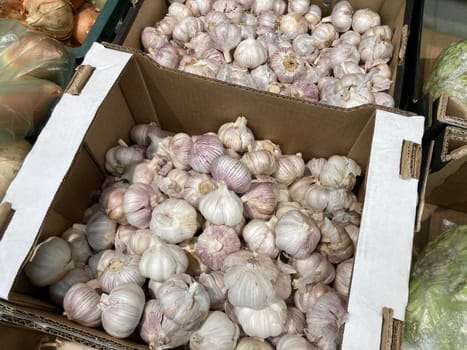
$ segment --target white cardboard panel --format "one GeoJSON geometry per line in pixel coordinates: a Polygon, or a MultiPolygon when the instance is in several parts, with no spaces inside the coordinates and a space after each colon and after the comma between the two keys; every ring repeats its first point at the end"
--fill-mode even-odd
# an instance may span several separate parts
{"type": "Polygon", "coordinates": [[[97,67],[79,96],[64,94],[55,108],[46,125],[41,132],[34,146],[24,162],[21,169],[7,191],[4,200],[12,203],[15,213],[0,243],[0,298],[7,299],[17,274],[33,245],[41,225],[56,193],[65,175],[68,170],[88,128],[92,121],[99,107],[132,55],[130,54],[108,49],[99,44],[94,44],[89,51],[83,63],[97,67]]]}
{"type": "Polygon", "coordinates": [[[424,122],[423,117],[405,117],[384,111],[378,110],[376,116],[375,127],[371,151],[362,219],[356,253],[348,309],[348,319],[345,325],[342,350],[379,350],[383,307],[391,307],[394,311],[394,318],[404,320],[405,311],[408,295],[408,285],[417,198],[418,179],[403,179],[399,176],[402,141],[406,140],[421,144],[424,122]]]}

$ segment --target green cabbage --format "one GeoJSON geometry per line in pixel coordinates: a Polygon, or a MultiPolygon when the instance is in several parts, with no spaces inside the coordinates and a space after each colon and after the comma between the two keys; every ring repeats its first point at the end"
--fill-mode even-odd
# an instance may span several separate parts
{"type": "Polygon", "coordinates": [[[442,93],[457,97],[465,104],[467,104],[467,40],[463,40],[452,44],[441,52],[436,61],[432,71],[424,87],[424,93],[430,93],[437,99],[442,93]]]}
{"type": "Polygon", "coordinates": [[[428,244],[414,265],[410,280],[409,301],[406,313],[403,350],[449,350],[466,349],[467,341],[467,224],[448,229],[428,244]]]}

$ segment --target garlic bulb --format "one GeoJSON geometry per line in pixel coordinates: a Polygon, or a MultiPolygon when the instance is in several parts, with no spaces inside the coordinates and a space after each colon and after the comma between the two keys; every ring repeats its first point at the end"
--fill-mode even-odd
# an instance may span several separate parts
{"type": "Polygon", "coordinates": [[[340,338],[343,324],[344,324],[346,316],[345,306],[336,292],[330,292],[321,296],[316,302],[312,309],[307,311],[306,317],[307,327],[305,330],[305,335],[310,342],[323,349],[335,349],[340,338]]]}
{"type": "Polygon", "coordinates": [[[142,256],[144,252],[154,244],[153,236],[152,232],[148,229],[142,230],[137,230],[133,232],[126,245],[126,253],[131,256],[131,255],[142,256]]]}
{"type": "Polygon", "coordinates": [[[261,43],[251,37],[240,42],[236,48],[234,54],[234,58],[235,62],[239,67],[253,69],[264,63],[267,59],[267,52],[261,43]]]}
{"type": "Polygon", "coordinates": [[[369,9],[361,9],[356,11],[353,15],[352,22],[352,29],[359,33],[363,33],[367,31],[371,28],[380,25],[380,16],[375,12],[369,9]]]}
{"type": "Polygon", "coordinates": [[[143,229],[148,228],[151,216],[152,208],[164,198],[158,190],[149,185],[141,183],[134,183],[125,191],[123,198],[123,211],[129,224],[138,228],[143,229]]]}
{"type": "Polygon", "coordinates": [[[283,215],[292,210],[298,210],[303,212],[304,208],[298,203],[297,202],[281,201],[283,202],[279,202],[277,208],[275,212],[275,216],[278,218],[282,217],[283,215]]]}
{"type": "Polygon", "coordinates": [[[77,283],[70,288],[65,295],[63,302],[64,314],[68,319],[78,323],[87,327],[96,327],[101,325],[101,310],[97,307],[99,303],[100,297],[97,291],[83,283],[77,283]]]}
{"type": "Polygon", "coordinates": [[[352,44],[350,45],[358,46],[361,40],[361,36],[358,32],[351,30],[341,34],[339,38],[332,43],[333,46],[343,43],[352,44]]]}
{"type": "Polygon", "coordinates": [[[120,225],[117,230],[115,237],[114,243],[115,247],[115,250],[121,253],[126,254],[127,252],[127,245],[132,236],[137,229],[134,227],[130,225],[120,225]]]}
{"type": "Polygon", "coordinates": [[[352,23],[352,19],[353,9],[351,5],[348,1],[342,0],[334,5],[330,18],[331,23],[335,27],[338,32],[344,32],[348,31],[351,27],[352,23]]]}
{"type": "Polygon", "coordinates": [[[52,301],[58,305],[63,306],[63,300],[68,290],[74,285],[78,283],[85,283],[91,279],[91,274],[89,268],[75,268],[67,272],[67,273],[64,277],[57,282],[49,286],[49,295],[52,301]]]}
{"type": "Polygon", "coordinates": [[[327,257],[330,262],[336,264],[351,257],[354,252],[354,247],[353,243],[343,226],[334,223],[325,217],[323,222],[321,223],[320,228],[322,234],[321,243],[319,247],[319,251],[322,255],[327,257]]]}
{"type": "Polygon", "coordinates": [[[162,137],[170,136],[172,133],[168,131],[161,129],[158,125],[153,122],[146,124],[136,124],[131,128],[130,133],[130,139],[137,144],[141,146],[148,146],[151,142],[151,136],[155,136],[162,137]]]}
{"type": "Polygon", "coordinates": [[[201,19],[192,16],[188,16],[182,19],[181,19],[179,23],[175,26],[172,33],[172,37],[175,41],[181,45],[193,38],[199,32],[203,30],[204,25],[201,19]]]}
{"type": "Polygon", "coordinates": [[[219,11],[224,13],[230,21],[231,23],[238,24],[240,23],[244,13],[244,9],[237,1],[233,0],[216,0],[212,5],[212,9],[215,11],[219,11]]]}
{"type": "Polygon", "coordinates": [[[298,202],[303,202],[306,192],[311,186],[317,182],[316,178],[312,176],[305,176],[294,182],[289,188],[289,193],[293,201],[298,202]]]}
{"type": "Polygon", "coordinates": [[[214,44],[210,37],[208,33],[202,32],[198,32],[190,41],[184,44],[185,47],[188,48],[188,53],[198,59],[202,58],[206,51],[213,48],[214,44]]]}
{"type": "Polygon", "coordinates": [[[244,154],[240,160],[250,171],[254,175],[272,175],[276,170],[276,159],[273,153],[267,150],[258,150],[256,151],[250,151],[244,154]]]}
{"type": "Polygon", "coordinates": [[[164,314],[170,319],[186,330],[193,330],[199,327],[208,314],[210,305],[209,296],[204,287],[199,283],[193,280],[192,277],[186,274],[177,274],[166,280],[160,288],[157,296],[164,314]]]}
{"type": "Polygon", "coordinates": [[[156,62],[162,66],[173,69],[177,67],[180,60],[180,57],[176,48],[172,44],[168,44],[156,50],[152,49],[149,49],[148,53],[151,58],[156,62]]]}
{"type": "Polygon", "coordinates": [[[272,10],[274,3],[274,1],[272,0],[254,0],[251,6],[251,11],[257,15],[259,15],[264,12],[272,10]]]}
{"type": "Polygon", "coordinates": [[[237,152],[244,152],[248,150],[248,148],[254,144],[254,136],[251,130],[247,126],[247,119],[243,116],[239,116],[235,122],[230,122],[222,124],[217,133],[219,138],[223,143],[226,148],[230,148],[237,152]]]}
{"type": "Polygon", "coordinates": [[[192,14],[191,10],[185,5],[181,3],[176,2],[172,2],[169,7],[168,10],[168,15],[172,16],[178,19],[179,21],[186,17],[191,16],[192,14]]]}
{"type": "Polygon", "coordinates": [[[219,311],[215,311],[210,313],[200,328],[191,334],[190,339],[190,349],[193,350],[215,349],[220,350],[234,350],[236,346],[240,333],[239,326],[230,320],[225,313],[219,311]]]}
{"type": "Polygon", "coordinates": [[[318,55],[319,51],[314,45],[314,40],[308,33],[304,33],[296,36],[293,41],[293,49],[299,56],[306,57],[306,62],[311,62],[315,60],[318,55]]]}
{"type": "Polygon", "coordinates": [[[297,35],[305,33],[308,31],[308,25],[305,19],[301,14],[297,13],[291,13],[289,12],[281,17],[280,21],[279,30],[282,38],[288,40],[293,40],[297,35]]]}
{"type": "Polygon", "coordinates": [[[367,37],[362,39],[358,47],[360,54],[361,59],[365,64],[365,68],[369,69],[377,65],[387,63],[391,59],[393,52],[393,46],[391,42],[382,40],[376,37],[367,37]]]}
{"type": "Polygon", "coordinates": [[[390,95],[384,92],[376,92],[375,94],[374,92],[375,102],[376,104],[388,107],[393,107],[395,106],[395,102],[393,97],[390,95]]]}
{"type": "Polygon", "coordinates": [[[188,135],[184,133],[179,133],[172,136],[165,138],[159,145],[157,152],[158,155],[168,157],[173,164],[175,168],[183,170],[189,170],[190,167],[189,162],[189,154],[191,150],[193,143],[192,138],[188,135]]]}
{"type": "Polygon", "coordinates": [[[288,306],[287,311],[287,318],[284,329],[286,333],[291,334],[295,334],[299,335],[303,333],[305,326],[306,319],[304,313],[303,313],[297,308],[293,306],[288,306]]]}
{"type": "Polygon", "coordinates": [[[270,303],[275,296],[275,292],[273,284],[277,279],[279,275],[279,271],[270,258],[262,254],[254,253],[247,251],[239,251],[228,256],[224,261],[224,283],[228,290],[228,300],[233,305],[257,309],[261,309],[270,303]]]}
{"type": "Polygon", "coordinates": [[[266,220],[271,218],[274,213],[278,199],[278,188],[277,184],[269,182],[263,182],[261,183],[254,183],[250,191],[244,194],[241,198],[244,204],[245,217],[253,219],[266,220]]]}
{"type": "Polygon", "coordinates": [[[211,164],[215,159],[224,154],[224,149],[221,141],[216,135],[208,134],[197,137],[193,144],[193,146],[189,158],[189,162],[192,168],[196,171],[202,173],[208,173],[211,164]]]}
{"type": "Polygon", "coordinates": [[[321,282],[326,284],[330,284],[334,280],[335,276],[335,271],[334,266],[330,263],[328,259],[319,253],[315,252],[308,257],[304,259],[296,259],[293,263],[293,267],[297,270],[298,278],[293,282],[295,287],[300,289],[305,287],[307,284],[321,282]]]}
{"type": "Polygon", "coordinates": [[[91,271],[92,276],[95,278],[99,278],[104,270],[109,266],[112,260],[116,256],[116,251],[111,249],[102,250],[97,253],[93,255],[89,258],[88,265],[91,271]]]}
{"type": "Polygon", "coordinates": [[[319,180],[321,185],[330,187],[335,188],[343,188],[351,191],[355,184],[356,180],[356,176],[361,175],[361,169],[356,162],[351,159],[347,157],[335,155],[330,157],[326,163],[323,166],[319,175],[319,180]]]}
{"type": "Polygon", "coordinates": [[[168,14],[162,19],[156,23],[155,28],[159,31],[163,33],[168,36],[172,35],[173,30],[178,23],[179,22],[179,18],[169,14],[168,14]]]}
{"type": "Polygon", "coordinates": [[[209,34],[215,48],[223,52],[225,61],[228,63],[232,62],[230,51],[235,48],[239,44],[242,37],[241,32],[239,27],[233,24],[227,23],[222,23],[215,26],[210,30],[209,34]]]}
{"type": "Polygon", "coordinates": [[[149,278],[154,281],[163,282],[173,275],[185,272],[188,266],[188,259],[183,249],[176,245],[166,243],[156,237],[154,237],[151,245],[143,254],[139,263],[139,270],[142,276],[149,278]]]}
{"type": "Polygon", "coordinates": [[[204,22],[206,31],[208,32],[210,31],[216,26],[223,23],[230,23],[230,22],[226,15],[222,12],[212,10],[208,12],[204,18],[204,22]]]}
{"type": "Polygon", "coordinates": [[[156,170],[152,168],[153,163],[150,160],[146,159],[141,162],[133,164],[128,167],[125,172],[121,177],[121,179],[125,179],[131,184],[138,183],[142,183],[152,185],[157,176],[156,170]]]}
{"type": "Polygon", "coordinates": [[[324,283],[318,282],[318,283],[305,285],[305,287],[297,290],[294,295],[294,304],[301,312],[305,313],[309,310],[311,310],[313,306],[321,295],[333,291],[331,287],[324,283]]]}
{"type": "Polygon", "coordinates": [[[148,26],[143,29],[141,33],[141,43],[145,51],[149,51],[149,49],[159,49],[163,46],[168,43],[168,39],[166,33],[162,32],[160,29],[153,27],[148,26]]]}
{"type": "Polygon", "coordinates": [[[57,282],[64,277],[67,272],[74,268],[74,263],[72,259],[71,250],[69,244],[63,239],[59,237],[53,236],[36,246],[24,269],[25,273],[34,285],[41,286],[46,286],[57,282]]]}
{"type": "Polygon", "coordinates": [[[314,46],[319,49],[323,49],[329,47],[334,40],[337,39],[338,35],[333,25],[328,23],[319,23],[315,28],[312,33],[312,38],[314,41],[314,46]]]}
{"type": "Polygon", "coordinates": [[[257,19],[257,23],[259,27],[267,27],[276,30],[279,23],[279,16],[276,14],[271,10],[270,11],[266,11],[261,13],[258,17],[257,19]]]}
{"type": "Polygon", "coordinates": [[[302,259],[308,257],[315,249],[320,239],[320,232],[318,227],[312,218],[307,216],[298,210],[291,210],[280,217],[277,224],[275,232],[276,234],[276,244],[278,248],[286,252],[295,258],[302,259]]]}
{"type": "Polygon", "coordinates": [[[140,256],[135,256],[129,257],[122,254],[117,254],[112,260],[110,264],[106,267],[99,278],[102,291],[108,293],[118,286],[125,283],[134,283],[141,286],[145,283],[145,277],[141,274],[138,266],[140,261],[140,256]]]}
{"type": "Polygon", "coordinates": [[[277,77],[273,70],[266,64],[264,64],[259,66],[252,70],[251,71],[251,76],[253,79],[257,88],[261,90],[267,90],[268,86],[272,83],[276,81],[277,81],[277,77]]]}
{"type": "Polygon", "coordinates": [[[284,155],[280,156],[277,160],[277,169],[274,176],[279,183],[289,185],[299,178],[303,176],[305,168],[305,164],[300,152],[295,155],[284,155]]]}
{"type": "Polygon", "coordinates": [[[114,221],[118,222],[122,224],[126,224],[126,220],[125,215],[123,211],[123,196],[126,191],[128,184],[119,183],[117,182],[104,190],[101,195],[99,201],[101,208],[109,218],[114,221]]]}
{"type": "Polygon", "coordinates": [[[345,260],[338,264],[336,268],[336,274],[334,283],[334,287],[339,295],[345,300],[348,299],[352,273],[353,266],[354,262],[354,257],[349,259],[345,260]]]}
{"type": "Polygon", "coordinates": [[[288,12],[291,13],[296,13],[302,15],[303,15],[308,12],[310,5],[310,0],[289,0],[288,5],[288,12]]]}
{"type": "Polygon", "coordinates": [[[261,309],[252,309],[254,308],[236,306],[234,307],[235,313],[242,328],[247,335],[254,337],[265,338],[278,335],[282,333],[287,316],[287,307],[284,301],[279,298],[273,298],[266,306],[261,309]]]}
{"type": "Polygon", "coordinates": [[[144,341],[149,344],[149,349],[164,349],[175,348],[188,343],[190,336],[190,332],[184,330],[179,326],[164,315],[159,301],[154,299],[146,301],[141,321],[139,334],[144,341]]]}
{"type": "Polygon", "coordinates": [[[292,84],[287,87],[286,91],[287,95],[291,97],[298,98],[314,102],[314,101],[318,101],[319,97],[319,91],[316,85],[302,78],[297,79],[292,84]]]}
{"type": "Polygon", "coordinates": [[[127,167],[135,163],[137,163],[143,160],[143,149],[136,147],[129,147],[123,144],[111,148],[106,152],[105,159],[105,169],[110,173],[115,176],[122,175],[127,167]]]}
{"type": "Polygon", "coordinates": [[[308,342],[306,339],[299,335],[295,334],[287,334],[283,336],[282,336],[277,344],[276,349],[279,350],[286,350],[290,349],[301,350],[314,350],[315,346],[308,342]]]}
{"type": "Polygon", "coordinates": [[[337,78],[342,78],[351,74],[364,74],[364,69],[358,65],[359,64],[351,61],[347,61],[334,65],[333,70],[334,76],[337,78]]]}
{"type": "Polygon", "coordinates": [[[159,177],[157,181],[157,185],[161,192],[172,198],[179,198],[177,199],[183,198],[183,194],[186,183],[190,177],[189,173],[183,170],[177,169],[172,169],[167,175],[166,177],[159,177]]]}
{"type": "Polygon", "coordinates": [[[210,303],[210,310],[223,310],[225,301],[227,300],[227,290],[224,284],[224,274],[220,271],[214,271],[207,273],[202,272],[198,279],[198,280],[205,288],[209,295],[210,303]]]}
{"type": "Polygon", "coordinates": [[[211,165],[210,170],[214,180],[218,181],[222,181],[226,184],[228,188],[237,193],[244,193],[248,191],[251,185],[251,174],[247,167],[237,160],[226,155],[217,158],[211,165]]]}
{"type": "Polygon", "coordinates": [[[101,319],[104,330],[110,335],[117,338],[126,338],[135,330],[143,313],[145,302],[145,297],[142,288],[136,284],[132,283],[125,283],[113,288],[110,294],[102,294],[99,302],[98,307],[102,312],[101,319]]]}
{"type": "Polygon", "coordinates": [[[234,192],[229,191],[225,183],[220,182],[219,187],[215,190],[205,195],[200,199],[199,208],[202,215],[209,221],[217,225],[221,225],[234,226],[241,222],[243,215],[243,203],[234,192]]]}
{"type": "Polygon", "coordinates": [[[279,254],[279,250],[276,246],[275,241],[275,228],[277,221],[277,217],[273,217],[267,222],[260,220],[251,220],[244,228],[242,234],[244,241],[247,243],[249,250],[269,256],[273,258],[279,254]]]}
{"type": "Polygon", "coordinates": [[[91,248],[90,248],[85,235],[86,229],[86,225],[75,224],[65,231],[61,236],[64,240],[68,242],[71,252],[72,258],[76,266],[77,265],[82,264],[86,264],[90,256],[92,255],[91,248]]]}
{"type": "Polygon", "coordinates": [[[244,337],[239,340],[237,347],[236,346],[235,350],[273,350],[273,348],[268,342],[254,338],[246,337],[244,337]]]}
{"type": "Polygon", "coordinates": [[[303,60],[290,49],[280,49],[275,52],[272,56],[270,60],[270,64],[272,69],[275,73],[279,81],[283,83],[291,83],[293,82],[304,73],[304,64],[303,60]]]}
{"type": "Polygon", "coordinates": [[[212,0],[186,0],[185,4],[191,11],[194,17],[195,16],[203,16],[207,14],[210,11],[212,3],[212,0]]]}
{"type": "Polygon", "coordinates": [[[98,251],[106,249],[111,248],[114,242],[114,236],[115,238],[117,224],[113,221],[108,218],[105,214],[101,212],[96,212],[88,221],[86,228],[86,236],[89,244],[94,250],[98,251]]]}
{"type": "Polygon", "coordinates": [[[210,269],[201,261],[199,257],[196,253],[198,237],[192,237],[194,238],[184,241],[177,245],[183,249],[188,259],[188,266],[185,272],[190,275],[195,277],[200,275],[201,273],[210,271],[210,269]]]}
{"type": "Polygon", "coordinates": [[[196,210],[186,201],[181,199],[169,198],[153,209],[150,224],[150,228],[153,233],[154,234],[169,243],[179,243],[192,237],[199,227],[196,210]]]}
{"type": "Polygon", "coordinates": [[[309,29],[314,30],[314,29],[318,23],[320,23],[322,15],[321,9],[318,5],[314,4],[311,4],[309,8],[307,13],[304,16],[305,19],[308,25],[309,29]]]}
{"type": "Polygon", "coordinates": [[[190,175],[185,184],[182,194],[184,199],[192,205],[193,207],[198,208],[201,197],[206,194],[216,189],[216,184],[210,176],[205,174],[201,174],[194,171],[189,171],[188,174],[190,175]]]}
{"type": "Polygon", "coordinates": [[[215,61],[207,59],[196,59],[187,55],[182,58],[180,62],[178,69],[185,72],[206,77],[211,78],[215,78],[219,68],[219,64],[215,61]]]}
{"type": "Polygon", "coordinates": [[[202,262],[211,269],[215,271],[220,270],[223,265],[225,257],[229,254],[240,250],[241,243],[235,230],[229,226],[221,225],[209,225],[198,238],[196,252],[202,262]]]}

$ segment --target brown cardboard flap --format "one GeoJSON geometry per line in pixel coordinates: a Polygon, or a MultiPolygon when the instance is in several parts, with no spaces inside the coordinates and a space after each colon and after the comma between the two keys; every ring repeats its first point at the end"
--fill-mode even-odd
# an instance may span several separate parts
{"type": "Polygon", "coordinates": [[[404,140],[402,146],[401,155],[400,170],[400,174],[403,179],[408,179],[410,178],[419,179],[420,175],[421,159],[422,156],[421,145],[408,140],[404,140]]]}
{"type": "Polygon", "coordinates": [[[76,71],[68,85],[65,90],[65,92],[74,95],[79,95],[89,79],[95,69],[95,68],[89,65],[81,65],[76,68],[76,71]]]}
{"type": "Polygon", "coordinates": [[[443,94],[439,99],[436,118],[440,122],[451,125],[467,128],[467,106],[460,99],[455,96],[449,96],[443,94]]]}
{"type": "Polygon", "coordinates": [[[382,328],[381,343],[380,350],[397,350],[401,349],[403,334],[403,322],[399,320],[393,318],[393,309],[385,307],[387,308],[383,308],[383,319],[382,328]]]}

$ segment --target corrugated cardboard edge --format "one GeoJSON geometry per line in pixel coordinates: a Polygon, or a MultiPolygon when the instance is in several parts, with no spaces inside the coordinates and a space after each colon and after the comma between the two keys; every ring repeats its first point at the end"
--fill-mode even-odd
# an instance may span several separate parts
{"type": "Polygon", "coordinates": [[[442,151],[440,157],[443,162],[448,162],[453,160],[457,160],[467,155],[467,129],[463,129],[454,127],[446,127],[444,138],[442,142],[442,151]],[[451,145],[454,142],[458,142],[464,145],[453,147],[452,149],[451,145]]]}
{"type": "Polygon", "coordinates": [[[409,26],[405,23],[402,28],[401,38],[401,42],[399,51],[398,56],[398,64],[400,65],[404,65],[405,61],[406,52],[407,48],[407,44],[409,35],[409,26]]]}
{"type": "Polygon", "coordinates": [[[420,174],[421,162],[422,154],[421,145],[412,141],[404,140],[402,145],[400,169],[400,174],[403,179],[407,179],[411,178],[418,179],[420,178],[420,174]]]}
{"type": "Polygon", "coordinates": [[[89,65],[80,65],[76,67],[75,72],[68,85],[65,90],[65,93],[68,93],[72,95],[79,95],[91,76],[95,69],[96,68],[89,65]]]}
{"type": "Polygon", "coordinates": [[[459,98],[455,96],[451,96],[443,94],[439,99],[436,111],[436,115],[437,121],[448,125],[459,126],[457,127],[467,128],[467,106],[459,98]]]}

